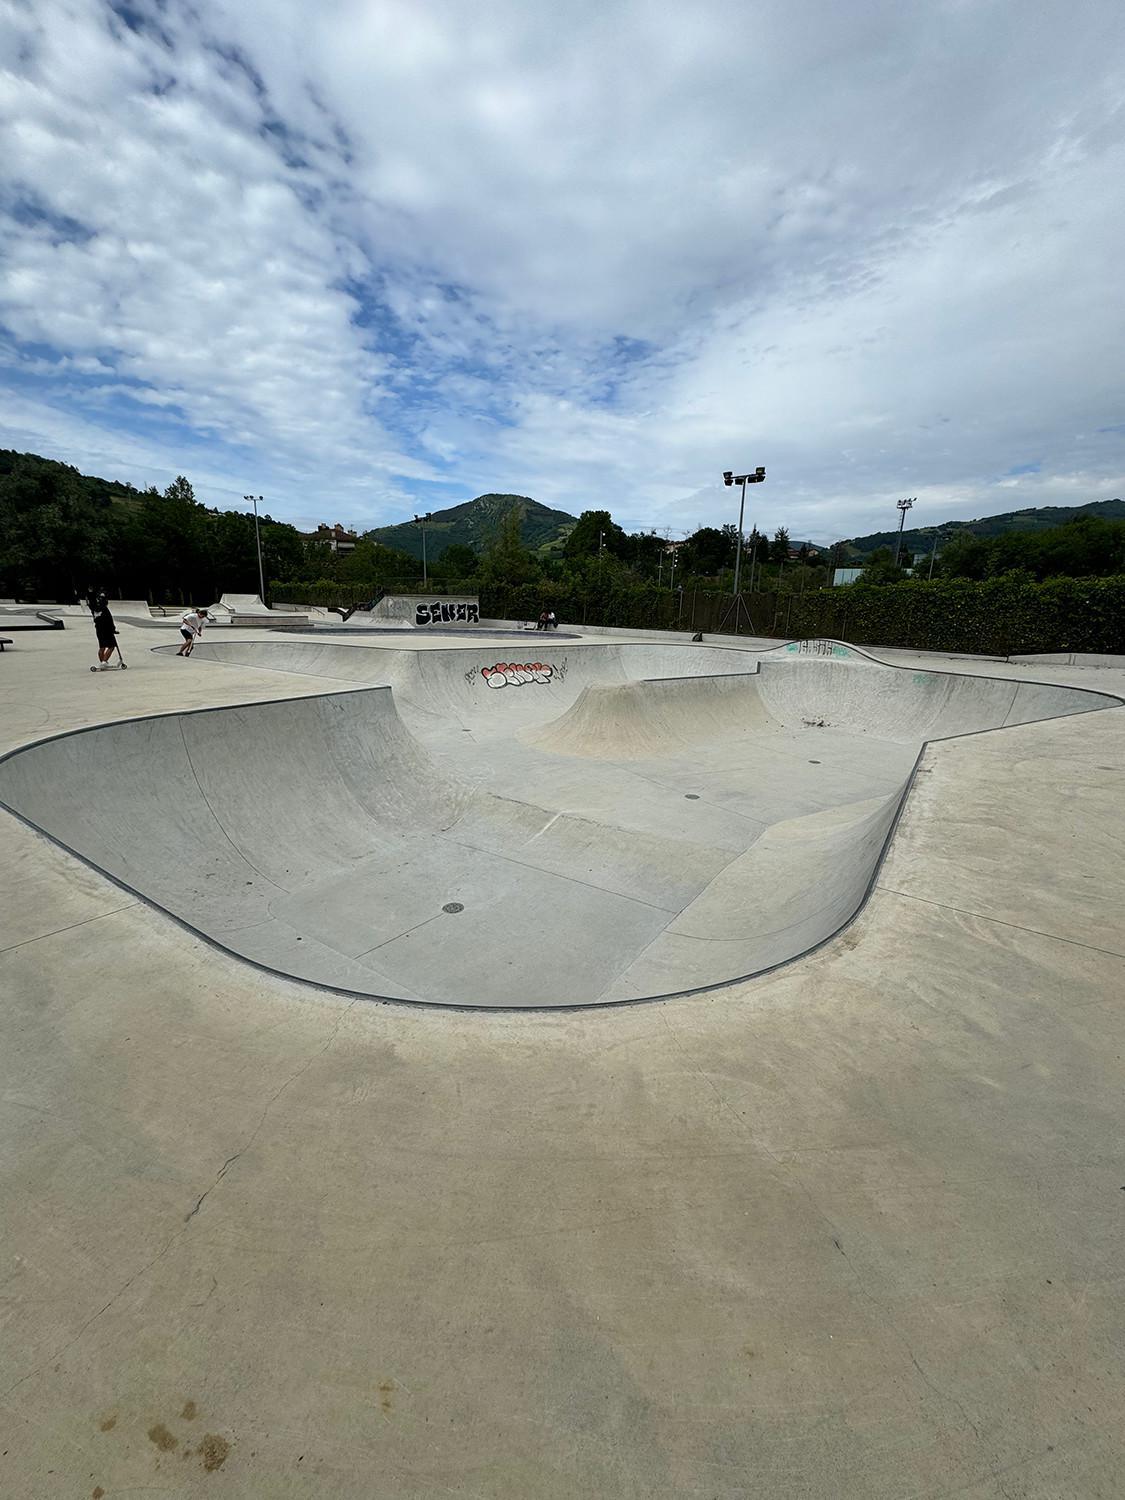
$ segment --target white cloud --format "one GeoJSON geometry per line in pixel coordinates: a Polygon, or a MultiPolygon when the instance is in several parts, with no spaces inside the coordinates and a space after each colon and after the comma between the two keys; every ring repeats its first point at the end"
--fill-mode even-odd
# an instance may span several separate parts
{"type": "Polygon", "coordinates": [[[730,517],[730,492],[712,480],[724,467],[766,463],[770,480],[754,493],[755,520],[828,539],[884,524],[898,494],[919,494],[916,520],[1121,494],[1125,477],[1118,397],[1123,324],[1116,263],[1123,234],[1122,12],[1110,2],[904,6],[873,0],[849,6],[708,0],[676,10],[643,1],[573,5],[335,0],[313,9],[294,0],[172,8],[135,0],[132,27],[95,0],[0,1],[0,155],[6,180],[0,366],[19,391],[22,429],[50,433],[58,457],[102,451],[101,472],[126,473],[138,450],[231,489],[269,488],[278,512],[373,523],[491,489],[520,491],[568,509],[607,504],[627,523],[685,527],[730,517]]]}

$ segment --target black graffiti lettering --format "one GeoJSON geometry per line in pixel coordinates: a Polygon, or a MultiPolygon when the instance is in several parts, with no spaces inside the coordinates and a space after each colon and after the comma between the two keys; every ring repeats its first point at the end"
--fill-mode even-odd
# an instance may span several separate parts
{"type": "Polygon", "coordinates": [[[479,604],[475,602],[469,603],[464,602],[435,600],[427,603],[421,603],[416,606],[415,623],[420,626],[425,625],[456,622],[479,623],[479,604]]]}

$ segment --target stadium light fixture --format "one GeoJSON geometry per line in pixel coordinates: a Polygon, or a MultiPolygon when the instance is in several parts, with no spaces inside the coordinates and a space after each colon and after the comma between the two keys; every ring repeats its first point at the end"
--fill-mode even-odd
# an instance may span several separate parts
{"type": "Polygon", "coordinates": [[[723,471],[724,482],[728,487],[737,484],[741,486],[741,494],[733,588],[733,593],[736,597],[739,591],[746,484],[764,482],[766,471],[763,466],[759,466],[754,471],[740,475],[730,471],[723,471]]]}

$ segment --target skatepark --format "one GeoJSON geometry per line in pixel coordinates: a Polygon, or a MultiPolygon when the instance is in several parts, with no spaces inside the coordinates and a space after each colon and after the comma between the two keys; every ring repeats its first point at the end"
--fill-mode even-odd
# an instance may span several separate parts
{"type": "Polygon", "coordinates": [[[1,658],[3,929],[6,1285],[3,1472],[11,1494],[601,1495],[1037,1497],[1116,1494],[1122,1461],[1121,1158],[1125,672],[1118,662],[961,660],[835,644],[491,635],[362,636],[224,625],[182,660],[152,623],[120,624],[128,672],[90,675],[90,629],[68,617],[66,630],[20,633],[1,658]]]}

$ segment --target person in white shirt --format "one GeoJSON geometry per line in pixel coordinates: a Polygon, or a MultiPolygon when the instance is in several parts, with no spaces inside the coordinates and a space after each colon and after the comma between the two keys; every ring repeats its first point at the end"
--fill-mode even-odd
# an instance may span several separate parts
{"type": "Polygon", "coordinates": [[[204,625],[209,618],[207,609],[201,607],[188,612],[182,617],[180,629],[183,641],[177,656],[190,656],[196,640],[202,636],[204,625]]]}

